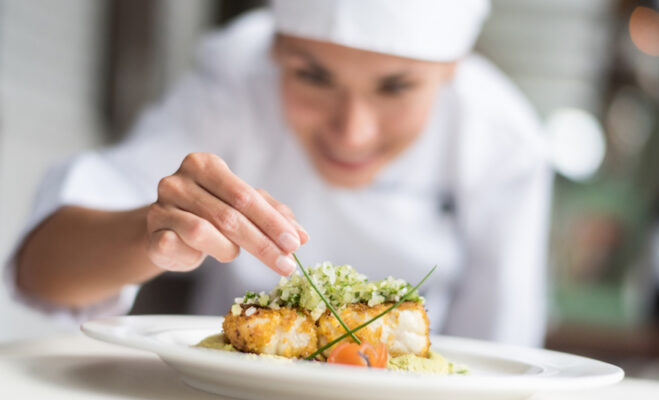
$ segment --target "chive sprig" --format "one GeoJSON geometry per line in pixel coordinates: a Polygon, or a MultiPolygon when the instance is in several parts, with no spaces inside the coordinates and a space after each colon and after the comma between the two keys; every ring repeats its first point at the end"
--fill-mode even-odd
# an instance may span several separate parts
{"type": "Polygon", "coordinates": [[[413,289],[409,291],[396,303],[388,308],[383,312],[362,324],[351,330],[350,330],[342,323],[347,332],[322,347],[305,359],[308,360],[313,360],[324,351],[348,336],[352,336],[354,339],[354,333],[363,328],[390,312],[401,304],[424,283],[437,267],[436,264],[417,285],[413,287],[413,289]]]}
{"type": "Polygon", "coordinates": [[[350,335],[357,344],[361,344],[361,341],[352,333],[348,327],[341,318],[337,312],[331,304],[320,291],[316,286],[311,278],[308,274],[299,260],[295,253],[292,253],[293,256],[303,273],[306,278],[309,282],[312,287],[320,297],[322,300],[334,315],[345,330],[347,332],[345,336],[350,335]]]}

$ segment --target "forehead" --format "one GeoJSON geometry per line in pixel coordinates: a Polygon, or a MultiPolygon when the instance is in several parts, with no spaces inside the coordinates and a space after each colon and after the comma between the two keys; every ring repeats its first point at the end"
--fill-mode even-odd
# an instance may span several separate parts
{"type": "Polygon", "coordinates": [[[327,42],[280,34],[276,40],[276,46],[283,56],[289,57],[316,63],[330,70],[340,71],[344,69],[353,69],[357,68],[362,71],[366,70],[379,75],[384,75],[392,73],[421,71],[440,68],[444,63],[426,61],[407,58],[358,49],[327,42]]]}

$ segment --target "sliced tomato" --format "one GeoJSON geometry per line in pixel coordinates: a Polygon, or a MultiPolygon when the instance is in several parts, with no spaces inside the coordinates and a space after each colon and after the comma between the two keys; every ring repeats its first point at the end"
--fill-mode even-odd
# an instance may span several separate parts
{"type": "Polygon", "coordinates": [[[366,360],[360,353],[359,350],[360,346],[356,343],[343,343],[336,346],[331,352],[328,358],[327,362],[332,363],[361,366],[365,367],[369,366],[366,360]]]}
{"type": "Polygon", "coordinates": [[[371,367],[378,368],[385,368],[387,364],[388,358],[388,353],[386,345],[384,343],[380,343],[374,347],[375,355],[370,359],[371,363],[371,367]]]}
{"type": "Polygon", "coordinates": [[[362,342],[362,344],[352,343],[344,343],[340,344],[333,349],[330,354],[327,361],[329,363],[333,363],[366,367],[379,368],[385,368],[388,358],[388,353],[386,347],[382,342],[375,346],[367,342],[362,342]]]}

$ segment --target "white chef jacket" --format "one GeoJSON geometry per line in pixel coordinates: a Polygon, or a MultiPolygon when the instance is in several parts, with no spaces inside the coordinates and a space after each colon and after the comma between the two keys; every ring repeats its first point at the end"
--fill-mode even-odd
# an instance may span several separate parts
{"type": "MultiPolygon", "coordinates": [[[[109,210],[131,209],[156,201],[158,179],[173,173],[187,153],[199,151],[216,153],[226,160],[233,172],[255,188],[263,188],[291,208],[312,239],[297,252],[306,265],[328,260],[338,264],[348,263],[374,280],[392,275],[416,284],[434,264],[439,267],[422,288],[433,332],[529,345],[541,344],[545,326],[545,260],[551,177],[545,155],[545,146],[534,114],[515,88],[485,59],[472,54],[460,63],[454,81],[441,88],[430,119],[417,141],[380,173],[373,184],[357,190],[332,187],[320,178],[284,120],[279,97],[278,69],[270,59],[269,50],[274,31],[272,17],[265,9],[247,14],[222,31],[210,35],[201,44],[196,68],[159,104],[147,111],[126,140],[112,148],[84,153],[52,169],[41,186],[32,215],[18,243],[46,217],[65,204],[109,210]]],[[[201,269],[204,278],[195,292],[195,312],[207,314],[224,314],[235,298],[247,290],[268,291],[280,278],[245,251],[235,261],[222,265],[210,258],[201,269]]],[[[65,309],[21,293],[15,286],[15,255],[7,261],[5,281],[16,299],[58,318],[78,321],[104,315],[125,313],[130,309],[139,287],[127,285],[118,296],[84,309],[65,309]]]]}

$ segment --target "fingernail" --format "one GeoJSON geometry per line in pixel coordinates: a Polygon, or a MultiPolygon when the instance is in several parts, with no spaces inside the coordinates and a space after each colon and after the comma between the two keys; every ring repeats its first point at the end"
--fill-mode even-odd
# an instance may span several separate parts
{"type": "Polygon", "coordinates": [[[297,232],[300,239],[300,245],[307,242],[309,239],[309,235],[307,231],[295,220],[290,218],[290,222],[295,226],[297,232]]]}
{"type": "Polygon", "coordinates": [[[279,240],[279,244],[282,249],[287,252],[291,252],[297,249],[300,245],[299,240],[294,236],[287,232],[285,232],[280,235],[279,240]]]}
{"type": "Polygon", "coordinates": [[[281,255],[277,258],[275,262],[275,266],[277,270],[281,275],[288,276],[292,274],[296,268],[295,262],[289,257],[281,255]]]}
{"type": "Polygon", "coordinates": [[[301,242],[305,242],[309,240],[309,235],[307,232],[300,224],[295,221],[294,222],[294,223],[300,235],[301,242]]]}

